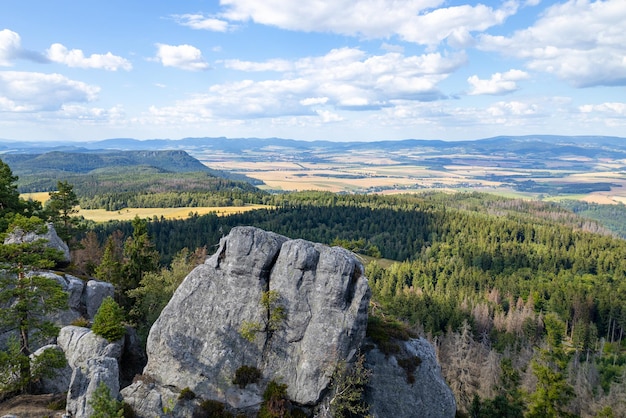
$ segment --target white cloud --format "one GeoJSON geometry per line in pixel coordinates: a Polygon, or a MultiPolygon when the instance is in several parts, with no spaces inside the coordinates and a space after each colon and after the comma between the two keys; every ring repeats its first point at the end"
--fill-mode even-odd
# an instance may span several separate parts
{"type": "Polygon", "coordinates": [[[13,65],[13,61],[17,59],[24,59],[41,63],[46,63],[47,59],[37,52],[29,51],[21,47],[21,38],[18,33],[12,31],[7,29],[5,29],[0,32],[0,66],[8,67],[13,65]]]}
{"type": "Polygon", "coordinates": [[[480,37],[479,48],[488,51],[497,51],[526,60],[528,68],[553,74],[577,87],[585,87],[601,85],[626,85],[626,32],[623,28],[626,17],[626,3],[622,0],[611,0],[590,2],[589,0],[570,0],[564,3],[552,6],[548,8],[534,26],[515,32],[511,37],[484,35],[480,37]]]}
{"type": "Polygon", "coordinates": [[[503,73],[494,73],[489,80],[480,79],[475,75],[470,76],[467,80],[472,87],[468,93],[470,95],[501,95],[510,93],[518,89],[517,81],[530,78],[527,72],[513,69],[503,73]]]}
{"type": "Polygon", "coordinates": [[[326,55],[303,58],[295,61],[272,60],[264,62],[223,61],[225,66],[251,72],[270,70],[280,72],[275,79],[259,80],[248,80],[213,85],[207,92],[181,101],[166,110],[154,108],[152,114],[188,114],[189,118],[214,117],[233,119],[268,118],[287,116],[320,115],[324,121],[336,120],[332,112],[337,109],[360,110],[366,111],[392,106],[394,100],[430,101],[444,97],[437,87],[438,83],[466,62],[465,54],[446,56],[436,53],[408,57],[398,53],[389,53],[382,55],[369,55],[360,49],[342,48],[329,51],[326,55]]]}
{"type": "Polygon", "coordinates": [[[122,57],[116,56],[109,52],[105,54],[93,54],[86,58],[83,51],[79,49],[68,50],[64,45],[55,42],[47,51],[47,56],[51,61],[64,64],[71,67],[98,69],[103,69],[109,71],[116,71],[119,69],[130,71],[132,67],[131,63],[122,57]]]}
{"type": "Polygon", "coordinates": [[[255,72],[267,71],[282,72],[290,71],[293,67],[290,61],[279,59],[270,60],[263,62],[256,62],[237,60],[235,60],[225,60],[221,63],[227,68],[240,71],[255,72]]]}
{"type": "Polygon", "coordinates": [[[404,47],[400,45],[392,44],[385,42],[383,42],[380,48],[385,51],[389,52],[404,53],[404,47]]]}
{"type": "Polygon", "coordinates": [[[493,26],[501,24],[510,16],[516,13],[518,7],[517,2],[509,1],[504,3],[501,9],[493,9],[481,4],[474,6],[466,5],[437,9],[431,12],[411,18],[398,29],[398,34],[407,41],[423,44],[434,45],[450,37],[450,45],[464,47],[473,43],[470,32],[481,32],[493,26]]]}
{"type": "Polygon", "coordinates": [[[622,117],[626,117],[626,103],[616,102],[607,102],[602,104],[592,105],[583,105],[578,108],[583,113],[590,113],[595,112],[603,114],[614,117],[617,116],[622,117]]]}
{"type": "Polygon", "coordinates": [[[518,1],[506,0],[498,10],[481,4],[474,6],[466,5],[435,9],[446,2],[442,0],[321,0],[305,2],[294,0],[222,0],[221,4],[226,8],[222,15],[226,19],[234,21],[246,21],[251,20],[257,23],[274,26],[284,29],[311,32],[328,32],[367,38],[387,38],[395,35],[404,40],[426,45],[435,45],[449,37],[453,37],[451,44],[464,45],[471,41],[470,32],[483,31],[502,22],[518,10],[518,1]]]}
{"type": "Polygon", "coordinates": [[[211,16],[206,16],[202,14],[185,14],[181,15],[174,15],[172,16],[180,25],[192,28],[198,30],[206,30],[218,32],[226,32],[231,28],[228,22],[211,16]]]}
{"type": "Polygon", "coordinates": [[[0,108],[5,111],[16,112],[25,112],[58,110],[66,103],[89,102],[95,100],[100,89],[82,82],[71,80],[59,74],[47,74],[32,72],[0,71],[0,108]]]}
{"type": "Polygon", "coordinates": [[[600,125],[612,128],[621,128],[626,127],[626,103],[620,102],[606,102],[604,103],[591,105],[591,104],[579,106],[580,118],[584,124],[600,125]]]}
{"type": "Polygon", "coordinates": [[[338,114],[327,110],[317,110],[316,112],[322,121],[323,123],[340,122],[344,120],[345,119],[338,114]]]}
{"type": "Polygon", "coordinates": [[[205,61],[200,50],[190,45],[185,44],[176,46],[163,44],[156,44],[158,50],[157,51],[156,58],[164,66],[177,68],[190,71],[199,71],[206,70],[210,68],[209,64],[205,61]]]}
{"type": "Polygon", "coordinates": [[[500,101],[487,108],[486,111],[489,115],[496,117],[527,117],[536,116],[539,112],[539,105],[532,103],[527,103],[519,101],[500,101]]]}
{"type": "Polygon", "coordinates": [[[13,61],[17,56],[21,48],[21,40],[20,35],[12,31],[5,29],[0,32],[0,66],[11,66],[13,61]]]}
{"type": "Polygon", "coordinates": [[[300,104],[304,106],[322,105],[328,102],[328,97],[310,97],[312,98],[307,98],[300,100],[300,104]]]}

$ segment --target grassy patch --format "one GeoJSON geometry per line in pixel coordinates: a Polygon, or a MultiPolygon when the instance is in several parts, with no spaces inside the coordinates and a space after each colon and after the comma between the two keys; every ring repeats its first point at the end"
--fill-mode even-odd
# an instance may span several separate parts
{"type": "Polygon", "coordinates": [[[399,321],[392,319],[384,318],[374,315],[370,315],[368,319],[368,325],[366,334],[377,344],[379,348],[385,355],[396,354],[400,353],[400,347],[397,341],[406,341],[417,336],[410,330],[409,326],[399,321]]]}
{"type": "Polygon", "coordinates": [[[191,214],[196,214],[201,215],[211,213],[215,213],[219,216],[224,216],[236,213],[240,213],[252,210],[264,208],[269,208],[269,206],[263,205],[248,205],[244,206],[206,207],[159,208],[127,208],[117,211],[107,211],[103,209],[79,210],[78,215],[95,222],[106,222],[112,220],[124,221],[134,219],[136,215],[142,218],[163,217],[167,219],[184,219],[189,218],[191,214]]]}

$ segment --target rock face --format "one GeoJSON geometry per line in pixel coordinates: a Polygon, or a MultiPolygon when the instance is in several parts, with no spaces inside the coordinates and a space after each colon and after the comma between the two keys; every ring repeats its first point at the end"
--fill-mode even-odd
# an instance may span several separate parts
{"type": "Polygon", "coordinates": [[[61,329],[58,339],[58,344],[65,354],[69,367],[72,371],[67,398],[66,411],[76,418],[86,418],[92,416],[93,410],[89,404],[94,392],[100,383],[107,385],[112,397],[117,397],[120,389],[119,368],[118,363],[122,355],[124,339],[111,343],[105,339],[96,335],[90,329],[74,326],[69,326],[61,329]]]}
{"type": "Polygon", "coordinates": [[[111,357],[95,357],[89,359],[85,364],[74,369],[67,397],[67,401],[66,410],[71,417],[78,418],[88,418],[93,416],[94,411],[90,403],[98,386],[102,383],[108,387],[112,398],[117,398],[119,391],[119,373],[117,360],[111,357]]]}
{"type": "MultiPolygon", "coordinates": [[[[67,365],[61,369],[57,369],[52,377],[45,377],[36,382],[35,386],[35,391],[38,393],[61,393],[66,392],[70,384],[72,372],[72,369],[67,365]]],[[[40,348],[29,356],[33,359],[43,354],[47,350],[54,350],[63,351],[58,345],[47,345],[40,348]]]]}
{"type": "MultiPolygon", "coordinates": [[[[290,399],[301,405],[315,405],[328,388],[331,377],[339,362],[350,361],[365,336],[370,291],[360,262],[349,251],[300,240],[290,240],[282,236],[250,227],[236,227],[221,241],[218,251],[188,275],[151,329],[147,344],[148,362],[143,374],[155,380],[157,385],[191,389],[200,397],[221,400],[236,408],[258,407],[264,387],[270,379],[279,379],[288,386],[287,392],[290,399]],[[257,367],[262,373],[262,381],[242,389],[232,383],[236,370],[243,365],[257,367]],[[264,294],[273,294],[277,300],[268,307],[260,302],[264,294]],[[246,325],[257,330],[249,340],[243,337],[241,330],[246,325]],[[271,314],[282,311],[278,321],[270,321],[271,314]]],[[[159,411],[139,412],[140,406],[132,403],[141,386],[135,384],[123,390],[122,394],[140,416],[155,416],[159,411]]],[[[142,399],[161,396],[154,390],[150,394],[141,394],[142,399]]]]}
{"type": "Polygon", "coordinates": [[[427,418],[454,417],[456,412],[456,405],[453,393],[442,378],[440,367],[436,359],[434,348],[427,340],[420,338],[407,341],[398,341],[400,353],[387,356],[375,347],[367,350],[365,366],[372,373],[366,391],[366,400],[370,406],[370,413],[372,417],[379,418],[390,417],[401,418],[420,417],[427,418]],[[400,359],[408,360],[420,358],[420,364],[412,371],[406,366],[399,365],[400,359]]]}
{"type": "Polygon", "coordinates": [[[68,245],[58,236],[52,223],[47,223],[47,232],[43,234],[38,234],[34,232],[25,232],[18,228],[17,228],[6,237],[3,244],[10,244],[31,243],[43,239],[47,241],[46,245],[51,248],[59,250],[63,253],[65,263],[70,263],[70,251],[68,245]]]}
{"type": "Polygon", "coordinates": [[[67,325],[81,317],[92,320],[103,300],[108,296],[114,297],[114,288],[112,284],[94,280],[89,280],[86,284],[83,280],[68,274],[59,274],[51,272],[33,272],[28,275],[34,274],[54,280],[60,284],[62,288],[68,295],[68,309],[57,312],[52,319],[57,325],[67,325]]]}
{"type": "Polygon", "coordinates": [[[114,286],[110,283],[93,280],[89,280],[85,286],[82,300],[85,307],[86,313],[88,319],[93,319],[103,300],[107,297],[114,297],[114,286]]]}

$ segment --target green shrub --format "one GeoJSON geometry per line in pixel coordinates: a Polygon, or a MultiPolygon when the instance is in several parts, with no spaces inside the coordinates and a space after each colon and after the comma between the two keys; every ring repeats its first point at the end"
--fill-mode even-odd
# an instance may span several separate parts
{"type": "Polygon", "coordinates": [[[380,350],[386,355],[399,354],[400,348],[396,341],[406,341],[413,337],[417,336],[411,331],[407,325],[396,320],[381,317],[369,314],[366,335],[372,339],[377,345],[380,350]]]}
{"type": "Polygon", "coordinates": [[[193,418],[233,418],[233,414],[232,414],[226,410],[225,404],[216,400],[205,400],[200,403],[199,407],[194,410],[193,414],[193,418]]]}
{"type": "Polygon", "coordinates": [[[81,316],[81,317],[74,319],[71,323],[72,326],[82,327],[85,328],[89,328],[90,326],[91,325],[89,320],[81,316]]]}
{"type": "Polygon", "coordinates": [[[264,401],[258,415],[259,418],[291,418],[291,404],[287,397],[287,385],[278,382],[274,380],[271,380],[265,390],[263,396],[264,401]]]}
{"type": "Polygon", "coordinates": [[[65,394],[56,396],[47,404],[47,408],[51,410],[58,410],[56,411],[64,410],[66,409],[66,405],[67,397],[65,394]]]}
{"type": "Polygon", "coordinates": [[[100,382],[93,394],[93,398],[89,400],[89,404],[93,409],[92,418],[122,418],[124,415],[124,408],[121,402],[111,396],[109,387],[104,382],[100,382]]]}
{"type": "Polygon", "coordinates": [[[333,375],[332,382],[332,396],[330,402],[331,412],[333,417],[344,418],[355,416],[366,416],[368,412],[369,408],[364,399],[364,391],[372,372],[365,368],[365,356],[360,352],[356,358],[356,362],[349,364],[343,363],[339,364],[333,375]]]}
{"type": "Polygon", "coordinates": [[[96,314],[93,321],[92,330],[95,334],[101,336],[111,342],[116,341],[123,337],[127,333],[123,323],[125,319],[123,310],[111,297],[107,297],[103,301],[96,314]]]}
{"type": "Polygon", "coordinates": [[[196,395],[189,387],[184,387],[181,391],[178,398],[180,400],[191,400],[195,399],[196,395]]]}
{"type": "Polygon", "coordinates": [[[243,389],[249,384],[253,383],[257,383],[262,376],[261,371],[253,366],[243,365],[237,369],[235,373],[235,377],[233,378],[232,383],[237,385],[243,389]]]}

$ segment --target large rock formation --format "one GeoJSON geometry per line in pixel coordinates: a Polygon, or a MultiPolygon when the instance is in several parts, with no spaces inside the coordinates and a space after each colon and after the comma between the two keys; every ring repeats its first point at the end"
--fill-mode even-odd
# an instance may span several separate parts
{"type": "MultiPolygon", "coordinates": [[[[286,384],[289,398],[300,405],[314,405],[322,398],[339,363],[352,360],[365,335],[370,290],[360,262],[349,251],[300,240],[290,240],[282,236],[250,227],[236,227],[222,240],[216,253],[188,275],[151,329],[147,344],[148,363],[143,373],[155,380],[157,385],[191,389],[200,397],[220,400],[237,409],[258,408],[265,385],[271,379],[277,379],[286,384]],[[254,366],[262,372],[262,381],[242,389],[232,383],[236,370],[243,365],[254,366]],[[261,303],[263,295],[272,295],[276,300],[269,304],[261,303]],[[247,327],[258,331],[244,338],[242,328],[247,327]]],[[[139,382],[123,390],[122,394],[128,403],[137,398],[150,399],[160,397],[156,389],[147,389],[139,382]]],[[[138,411],[142,405],[132,404],[139,416],[154,416],[158,411],[138,411]]],[[[156,399],[153,404],[163,406],[165,401],[156,399]]]]}
{"type": "Polygon", "coordinates": [[[236,227],[221,241],[217,252],[188,275],[151,329],[147,342],[148,362],[142,375],[121,391],[122,398],[133,408],[137,417],[192,416],[201,398],[223,401],[233,413],[254,416],[262,401],[262,394],[269,381],[274,379],[286,384],[288,398],[310,416],[324,418],[333,416],[333,401],[342,392],[330,383],[333,375],[352,361],[359,350],[365,357],[365,365],[372,375],[364,393],[374,417],[454,417],[456,408],[452,393],[443,380],[431,345],[423,339],[396,342],[399,350],[385,356],[372,341],[364,341],[370,292],[361,263],[348,251],[302,240],[291,240],[279,235],[250,227],[236,227]],[[263,375],[258,382],[239,387],[232,382],[240,366],[255,366],[263,375]],[[190,390],[198,397],[192,401],[180,399],[183,389],[190,390]]]}

